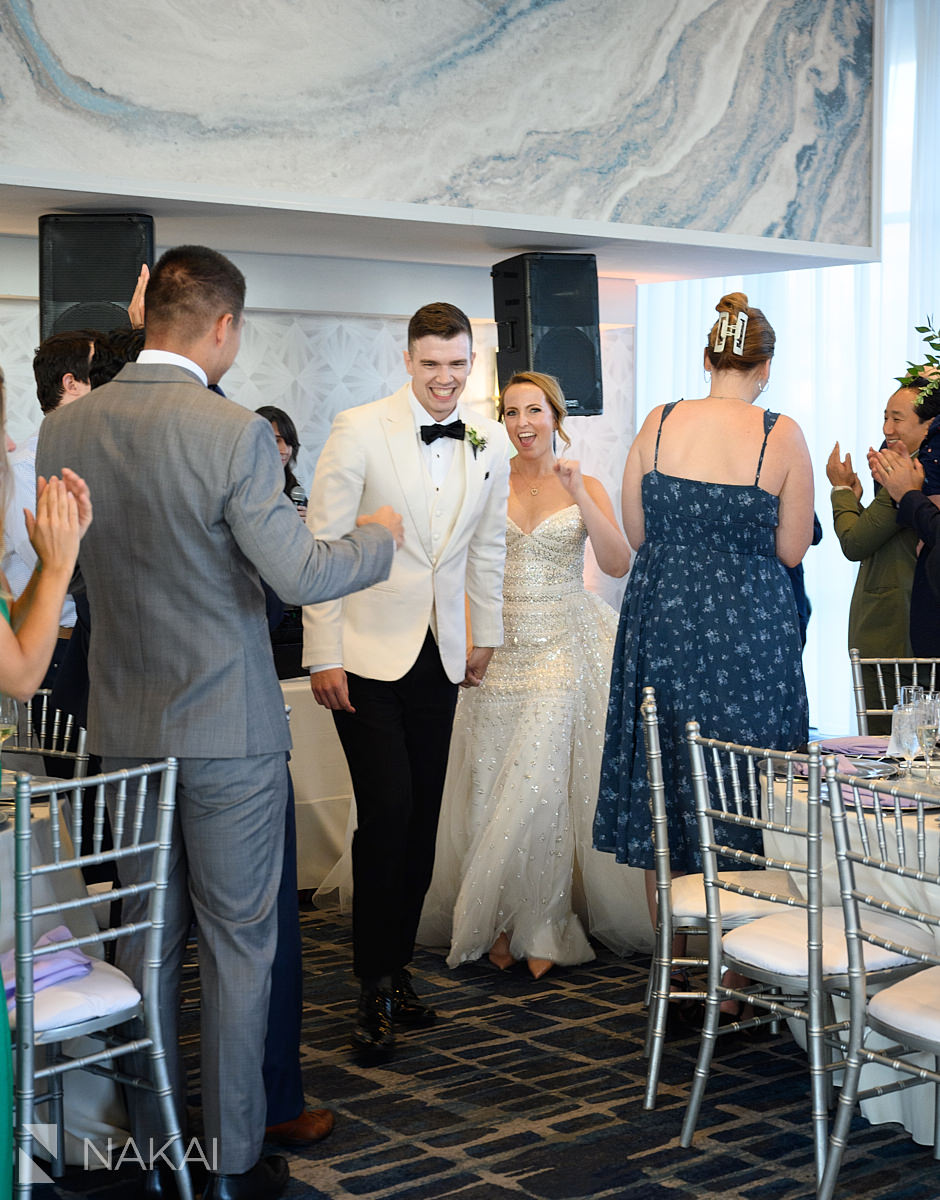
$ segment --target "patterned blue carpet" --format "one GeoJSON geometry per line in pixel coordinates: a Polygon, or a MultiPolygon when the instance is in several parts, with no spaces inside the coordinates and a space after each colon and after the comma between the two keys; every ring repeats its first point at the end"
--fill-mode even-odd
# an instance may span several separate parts
{"type": "MultiPolygon", "coordinates": [[[[680,1031],[667,1045],[658,1109],[642,1111],[645,960],[622,961],[602,949],[593,965],[555,970],[538,983],[521,966],[501,974],[487,962],[450,971],[437,954],[421,951],[414,962],[416,986],[440,1011],[436,1028],[401,1036],[397,1058],[379,1069],[356,1066],[345,1044],[357,992],[350,974],[351,944],[348,918],[304,910],[305,967],[304,1064],[308,1101],[333,1107],[337,1124],[331,1138],[306,1152],[291,1154],[290,1200],[434,1200],[444,1197],[478,1200],[578,1200],[583,1197],[673,1200],[807,1200],[814,1195],[805,1058],[788,1036],[757,1044],[742,1036],[721,1043],[693,1150],[680,1149],[678,1137],[697,1045],[695,1031],[680,1031]]],[[[857,1119],[837,1195],[878,1200],[934,1200],[940,1195],[940,1166],[898,1126],[871,1126],[857,1119]]],[[[142,1194],[139,1175],[129,1168],[120,1174],[72,1172],[58,1188],[36,1188],[35,1196],[129,1200],[142,1194]]],[[[193,969],[184,1002],[194,1103],[198,1103],[197,1038],[198,983],[193,969]]]]}

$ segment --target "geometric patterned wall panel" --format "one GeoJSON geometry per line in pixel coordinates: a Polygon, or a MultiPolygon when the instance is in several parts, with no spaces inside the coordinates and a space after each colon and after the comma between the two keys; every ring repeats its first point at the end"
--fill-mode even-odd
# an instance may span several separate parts
{"type": "MultiPolygon", "coordinates": [[[[247,310],[239,358],[221,382],[228,396],[252,410],[270,403],[286,410],[296,422],[301,443],[297,475],[306,488],[310,484],[317,459],[337,412],[390,394],[406,380],[402,357],[408,321],[348,315],[247,310]]],[[[601,416],[569,418],[568,427],[573,443],[571,455],[580,459],[586,472],[597,476],[607,488],[619,513],[619,491],[624,462],[633,434],[634,386],[634,330],[630,326],[601,331],[604,396],[604,412],[601,416]]],[[[37,429],[42,415],[36,400],[31,364],[38,335],[37,304],[31,300],[0,300],[0,362],[7,379],[8,429],[14,440],[21,440],[37,429]]],[[[464,398],[482,413],[494,414],[496,328],[492,322],[473,322],[476,359],[464,398]]],[[[606,579],[590,564],[587,575],[591,586],[616,605],[623,585],[606,579]]]]}

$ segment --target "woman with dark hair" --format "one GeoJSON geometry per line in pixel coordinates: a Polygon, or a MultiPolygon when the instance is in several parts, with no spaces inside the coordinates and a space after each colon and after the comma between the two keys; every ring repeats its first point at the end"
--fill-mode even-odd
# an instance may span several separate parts
{"type": "Polygon", "coordinates": [[[285,474],[285,492],[299,510],[302,517],[306,517],[306,493],[294,474],[300,444],[295,424],[290,416],[283,410],[275,406],[267,405],[255,410],[257,414],[268,420],[272,426],[285,474]]]}
{"type": "Polygon", "coordinates": [[[537,979],[554,964],[577,964],[595,957],[583,927],[620,952],[639,946],[649,930],[633,927],[627,878],[591,846],[590,826],[600,765],[602,727],[616,616],[603,600],[583,589],[584,546],[589,536],[600,569],[616,578],[626,574],[630,553],[602,484],[582,474],[577,460],[555,456],[556,439],[569,448],[563,395],[556,379],[536,372],[514,374],[502,391],[499,413],[517,453],[511,463],[504,585],[504,644],[494,652],[482,687],[463,691],[458,703],[438,834],[434,878],[426,900],[419,938],[434,945],[450,941],[450,967],[487,955],[500,969],[524,958],[537,979]]]}
{"type": "MultiPolygon", "coordinates": [[[[301,661],[303,636],[302,611],[300,607],[285,605],[262,580],[265,592],[268,620],[276,669],[279,679],[297,678],[304,673],[301,661]]],[[[300,446],[295,424],[289,415],[278,407],[267,405],[255,410],[256,414],[269,421],[273,430],[285,475],[284,492],[294,504],[301,519],[306,517],[307,494],[296,478],[293,471],[300,446]]]]}
{"type": "Polygon", "coordinates": [[[628,453],[622,495],[624,529],[637,554],[623,603],[613,666],[601,783],[594,827],[595,845],[622,862],[645,869],[651,913],[655,911],[655,880],[646,760],[639,711],[643,687],[655,688],[660,723],[671,863],[674,874],[702,869],[684,729],[687,720],[698,720],[705,735],[775,749],[794,749],[808,739],[808,717],[796,608],[785,568],[799,564],[813,537],[813,471],[802,433],[794,420],[754,406],[769,380],[775,337],[767,318],[739,292],[723,297],[703,354],[712,386],[705,397],[660,405],[651,411],[628,453]]]}

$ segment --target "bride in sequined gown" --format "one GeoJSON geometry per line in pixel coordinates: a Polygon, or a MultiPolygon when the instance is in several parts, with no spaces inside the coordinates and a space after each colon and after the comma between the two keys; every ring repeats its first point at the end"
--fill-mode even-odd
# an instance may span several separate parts
{"type": "Polygon", "coordinates": [[[563,400],[554,379],[526,372],[508,382],[501,400],[501,413],[518,454],[512,465],[504,588],[504,644],[493,655],[482,686],[460,693],[438,834],[434,877],[425,904],[418,940],[426,944],[451,944],[447,962],[453,967],[486,954],[500,968],[524,958],[537,978],[554,963],[575,964],[595,957],[576,907],[586,916],[590,932],[623,953],[649,938],[641,875],[632,891],[630,877],[591,847],[591,826],[596,799],[616,614],[603,600],[583,588],[584,545],[589,534],[598,563],[609,575],[622,576],[629,566],[629,550],[600,481],[581,475],[577,462],[553,457],[553,433],[562,436],[563,400]]]}

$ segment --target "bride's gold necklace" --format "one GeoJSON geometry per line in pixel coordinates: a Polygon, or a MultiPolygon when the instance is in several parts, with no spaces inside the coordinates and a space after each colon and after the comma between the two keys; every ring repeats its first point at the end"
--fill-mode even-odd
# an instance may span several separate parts
{"type": "MultiPolygon", "coordinates": [[[[529,486],[528,488],[529,494],[533,496],[533,497],[538,495],[540,491],[540,487],[535,487],[529,486]]],[[[514,472],[515,477],[518,479],[522,478],[519,474],[514,472]]],[[[551,478],[551,476],[546,476],[546,478],[551,478]]]]}

